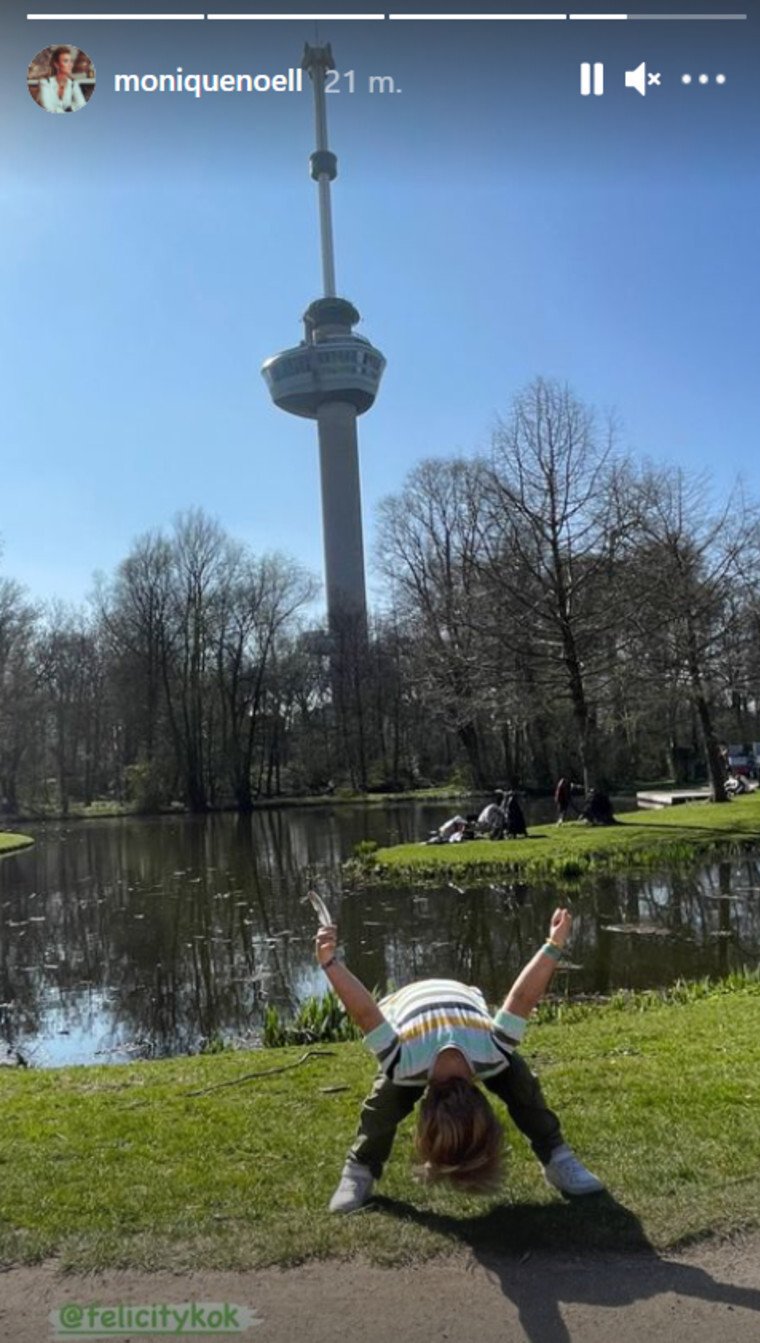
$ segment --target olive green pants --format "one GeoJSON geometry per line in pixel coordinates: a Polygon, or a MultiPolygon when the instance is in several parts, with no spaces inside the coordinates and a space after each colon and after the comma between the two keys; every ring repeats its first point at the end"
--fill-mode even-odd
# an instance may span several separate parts
{"type": "MultiPolygon", "coordinates": [[[[512,1120],[530,1142],[535,1154],[543,1164],[550,1159],[552,1151],[564,1141],[557,1116],[548,1108],[537,1077],[519,1054],[515,1052],[511,1054],[510,1065],[494,1076],[483,1079],[483,1085],[505,1103],[512,1120]]],[[[425,1086],[408,1086],[396,1084],[379,1071],[370,1094],[363,1103],[356,1138],[347,1156],[369,1167],[374,1177],[379,1178],[390,1153],[398,1124],[410,1113],[425,1091],[425,1086]]]]}

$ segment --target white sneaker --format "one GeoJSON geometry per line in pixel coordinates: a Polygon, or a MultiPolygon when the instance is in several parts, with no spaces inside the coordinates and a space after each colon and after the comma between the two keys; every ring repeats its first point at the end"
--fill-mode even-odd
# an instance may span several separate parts
{"type": "Polygon", "coordinates": [[[544,1175],[547,1182],[561,1192],[571,1195],[580,1195],[602,1191],[606,1186],[586,1168],[566,1143],[554,1150],[550,1161],[544,1164],[544,1175]]]}
{"type": "Polygon", "coordinates": [[[368,1167],[349,1158],[346,1162],[337,1188],[328,1206],[331,1212],[351,1212],[363,1206],[371,1196],[375,1178],[368,1167]]]}

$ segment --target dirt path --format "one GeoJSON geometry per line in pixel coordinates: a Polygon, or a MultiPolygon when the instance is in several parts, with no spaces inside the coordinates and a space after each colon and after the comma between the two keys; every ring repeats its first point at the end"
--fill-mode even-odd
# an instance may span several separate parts
{"type": "MultiPolygon", "coordinates": [[[[659,1258],[653,1254],[565,1255],[534,1253],[524,1258],[477,1258],[469,1252],[414,1268],[381,1269],[362,1264],[317,1263],[286,1271],[155,1273],[113,1271],[83,1276],[62,1275],[55,1262],[0,1272],[0,1340],[4,1343],[44,1343],[54,1337],[48,1312],[67,1303],[132,1304],[228,1302],[253,1309],[262,1322],[237,1336],[264,1343],[420,1343],[449,1339],[458,1343],[660,1343],[757,1343],[760,1338],[760,1234],[725,1242],[704,1244],[684,1254],[659,1258]]],[[[147,1335],[123,1335],[131,1340],[147,1335]]]]}

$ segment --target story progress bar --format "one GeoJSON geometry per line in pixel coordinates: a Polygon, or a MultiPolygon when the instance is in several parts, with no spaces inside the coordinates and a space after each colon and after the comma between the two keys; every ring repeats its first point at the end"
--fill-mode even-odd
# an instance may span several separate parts
{"type": "Polygon", "coordinates": [[[338,20],[353,21],[524,21],[684,21],[688,22],[746,20],[747,13],[704,14],[672,13],[545,13],[541,14],[511,13],[486,14],[468,13],[319,13],[142,13],[92,12],[88,13],[27,13],[26,18],[31,21],[228,21],[334,21],[338,20]]]}

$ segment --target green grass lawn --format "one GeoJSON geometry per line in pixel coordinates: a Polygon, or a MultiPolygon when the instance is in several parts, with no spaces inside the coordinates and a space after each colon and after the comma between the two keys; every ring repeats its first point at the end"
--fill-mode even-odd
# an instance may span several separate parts
{"type": "Polygon", "coordinates": [[[0,832],[0,855],[13,852],[30,846],[35,841],[29,836],[5,832],[0,832]]]}
{"type": "Polygon", "coordinates": [[[46,1070],[0,1070],[0,1263],[33,1262],[56,1253],[65,1267],[251,1267],[362,1254],[378,1264],[412,1263],[468,1244],[477,1249],[552,1247],[630,1248],[646,1238],[661,1249],[712,1233],[726,1233],[760,1224],[760,979],[749,977],[683,994],[687,1001],[662,1001],[658,995],[636,995],[599,1006],[554,1010],[554,1019],[531,1024],[523,1049],[577,1152],[606,1182],[610,1193],[569,1202],[548,1188],[526,1142],[504,1114],[510,1150],[504,1194],[484,1200],[420,1188],[410,1176],[412,1116],[402,1125],[374,1207],[346,1219],[325,1211],[374,1072],[373,1058],[361,1043],[331,1046],[332,1056],[311,1059],[298,1069],[192,1098],[186,1092],[298,1059],[303,1051],[232,1052],[150,1063],[46,1070]]]}
{"type": "Polygon", "coordinates": [[[436,846],[417,843],[380,848],[367,861],[383,875],[416,879],[446,872],[479,874],[509,871],[517,873],[572,878],[596,870],[647,867],[675,861],[688,860],[720,847],[760,845],[760,791],[720,804],[702,802],[655,810],[620,814],[617,827],[593,827],[578,821],[529,827],[529,839],[494,841],[486,839],[436,846]]]}

